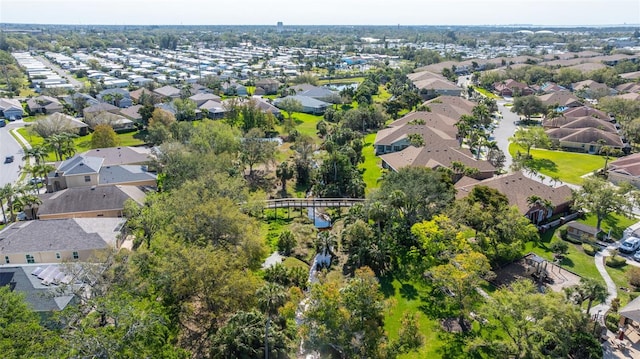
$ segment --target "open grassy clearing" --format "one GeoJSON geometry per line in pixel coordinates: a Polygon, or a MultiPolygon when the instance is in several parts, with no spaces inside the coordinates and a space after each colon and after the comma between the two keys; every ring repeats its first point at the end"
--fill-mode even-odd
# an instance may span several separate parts
{"type": "MultiPolygon", "coordinates": [[[[135,146],[144,144],[145,142],[135,136],[140,133],[136,131],[136,132],[121,133],[116,135],[120,141],[119,146],[135,146]]],[[[36,134],[31,132],[27,127],[16,130],[30,143],[31,146],[36,146],[44,143],[44,139],[36,134]]],[[[76,152],[80,153],[91,149],[91,143],[92,133],[88,134],[89,135],[74,138],[74,142],[76,146],[76,152]]],[[[55,154],[52,150],[45,160],[48,161],[56,161],[55,154]]]]}
{"type": "MultiPolygon", "coordinates": [[[[601,156],[579,153],[532,148],[530,153],[533,158],[530,162],[531,167],[549,178],[556,176],[562,181],[574,184],[581,184],[583,180],[583,176],[603,167],[605,160],[601,156]]],[[[527,151],[512,142],[509,147],[509,153],[514,157],[519,150],[523,154],[527,151]]]]}
{"type": "Polygon", "coordinates": [[[364,145],[363,152],[364,162],[358,166],[363,172],[363,178],[367,188],[365,190],[367,194],[372,190],[379,186],[379,180],[382,176],[383,171],[381,167],[381,161],[375,154],[374,142],[376,134],[372,133],[364,137],[364,145]]]}

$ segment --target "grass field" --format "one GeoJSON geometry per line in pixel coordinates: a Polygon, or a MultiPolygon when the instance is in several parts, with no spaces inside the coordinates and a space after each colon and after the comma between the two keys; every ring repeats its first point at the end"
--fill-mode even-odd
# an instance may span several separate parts
{"type": "MultiPolygon", "coordinates": [[[[533,158],[530,162],[532,167],[542,174],[550,178],[556,176],[564,182],[575,184],[581,184],[582,180],[581,176],[591,173],[595,170],[602,168],[604,165],[604,160],[601,156],[597,155],[540,149],[533,148],[530,153],[533,158]]],[[[517,145],[512,143],[509,147],[509,152],[514,157],[518,151],[525,153],[524,149],[517,145]]]]}
{"type": "Polygon", "coordinates": [[[440,330],[438,320],[429,318],[424,311],[429,307],[422,298],[429,298],[428,288],[418,283],[402,283],[397,279],[383,278],[381,281],[381,289],[387,299],[387,309],[385,315],[385,330],[391,340],[397,338],[401,323],[401,319],[405,313],[416,313],[420,331],[425,337],[424,345],[418,352],[414,352],[400,356],[399,358],[406,359],[431,358],[442,357],[440,350],[444,343],[439,337],[440,330]]]}
{"type": "Polygon", "coordinates": [[[364,146],[363,150],[364,162],[358,167],[363,170],[363,178],[366,185],[366,193],[369,193],[373,189],[378,187],[379,185],[378,181],[382,175],[382,169],[380,165],[381,161],[375,154],[374,142],[376,134],[372,133],[364,137],[364,146]]]}
{"type": "Polygon", "coordinates": [[[299,112],[293,113],[293,118],[296,124],[296,128],[301,134],[305,134],[310,136],[315,139],[318,139],[316,126],[324,117],[317,115],[313,115],[299,112]]]}
{"type": "MultiPolygon", "coordinates": [[[[119,146],[134,146],[144,144],[143,140],[133,137],[139,132],[131,132],[118,134],[117,135],[120,141],[119,146]]],[[[45,140],[36,134],[32,133],[28,128],[21,128],[17,130],[32,146],[41,145],[45,140]]],[[[80,153],[91,149],[91,143],[92,133],[88,135],[75,138],[74,142],[76,146],[76,152],[80,153]]],[[[55,155],[53,151],[51,151],[45,161],[56,161],[55,155]]]]}
{"type": "Polygon", "coordinates": [[[475,86],[474,89],[477,92],[485,96],[486,97],[494,99],[499,99],[500,97],[487,90],[483,88],[475,86]]]}
{"type": "Polygon", "coordinates": [[[332,79],[320,80],[318,81],[318,85],[337,84],[345,84],[356,83],[360,84],[364,81],[364,77],[355,77],[351,78],[336,78],[332,79]]]}
{"type": "MultiPolygon", "coordinates": [[[[622,238],[623,232],[626,228],[639,221],[637,218],[628,218],[624,216],[617,214],[613,213],[608,216],[602,221],[601,228],[605,233],[609,233],[611,230],[611,236],[617,239],[622,238]]],[[[596,226],[597,220],[596,216],[588,214],[585,219],[578,221],[588,225],[594,227],[596,226]]]]}

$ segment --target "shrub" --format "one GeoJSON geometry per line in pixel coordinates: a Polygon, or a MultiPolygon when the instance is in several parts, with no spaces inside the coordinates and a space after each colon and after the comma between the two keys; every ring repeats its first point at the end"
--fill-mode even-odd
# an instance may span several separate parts
{"type": "Polygon", "coordinates": [[[605,263],[608,266],[614,268],[619,268],[625,265],[626,265],[626,259],[620,256],[616,255],[615,256],[607,257],[605,263]]]}
{"type": "Polygon", "coordinates": [[[558,232],[559,237],[563,240],[567,240],[568,236],[568,230],[566,225],[562,225],[564,226],[559,227],[558,232]]]}
{"type": "Polygon", "coordinates": [[[551,244],[550,248],[552,252],[558,256],[562,256],[568,253],[569,246],[566,242],[560,241],[556,241],[551,244]]]}
{"type": "Polygon", "coordinates": [[[619,329],[620,315],[616,313],[609,312],[606,317],[605,323],[608,329],[613,332],[617,333],[619,329]]]}
{"type": "Polygon", "coordinates": [[[286,231],[281,232],[278,239],[277,244],[278,251],[287,256],[291,255],[292,251],[296,246],[297,242],[292,232],[288,230],[284,230],[286,231]]]}
{"type": "Polygon", "coordinates": [[[629,282],[630,285],[636,288],[640,288],[640,268],[636,267],[633,267],[628,270],[627,275],[629,282]]]}
{"type": "Polygon", "coordinates": [[[591,245],[586,243],[583,243],[582,246],[583,251],[588,255],[593,256],[595,255],[596,251],[594,247],[594,246],[591,245]]]}

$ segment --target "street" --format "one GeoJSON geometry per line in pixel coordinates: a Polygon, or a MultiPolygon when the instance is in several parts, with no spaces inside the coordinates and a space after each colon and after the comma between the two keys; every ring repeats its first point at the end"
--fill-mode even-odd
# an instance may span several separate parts
{"type": "Polygon", "coordinates": [[[9,132],[10,129],[21,127],[21,125],[14,122],[10,122],[4,127],[0,128],[0,161],[3,161],[0,165],[0,186],[3,186],[8,183],[15,183],[18,179],[20,175],[20,168],[25,165],[23,159],[24,153],[22,148],[9,132]],[[15,160],[11,163],[4,163],[5,157],[13,154],[15,160]]]}
{"type": "Polygon", "coordinates": [[[517,128],[516,122],[520,117],[516,114],[511,112],[511,107],[504,107],[505,101],[498,101],[497,103],[499,111],[501,112],[503,116],[498,125],[494,130],[493,135],[499,147],[504,153],[506,158],[504,168],[508,172],[510,172],[510,167],[512,163],[512,158],[509,152],[509,138],[513,136],[517,128]]]}
{"type": "Polygon", "coordinates": [[[83,87],[83,83],[77,80],[67,71],[61,68],[55,64],[51,62],[43,56],[36,56],[35,58],[40,61],[46,66],[55,72],[60,76],[64,78],[72,85],[78,90],[83,87]]]}

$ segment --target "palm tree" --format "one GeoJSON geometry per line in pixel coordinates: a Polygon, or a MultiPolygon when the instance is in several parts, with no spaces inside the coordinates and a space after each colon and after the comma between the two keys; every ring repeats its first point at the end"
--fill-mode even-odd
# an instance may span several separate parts
{"type": "Polygon", "coordinates": [[[265,355],[265,359],[269,359],[269,345],[268,341],[269,335],[269,325],[272,317],[278,314],[278,309],[285,304],[287,298],[287,294],[284,288],[280,285],[273,283],[267,283],[257,291],[258,303],[259,307],[265,314],[266,318],[264,343],[265,347],[264,351],[265,355]]]}
{"type": "Polygon", "coordinates": [[[44,161],[47,156],[49,151],[47,149],[45,145],[37,145],[25,150],[24,153],[23,160],[27,160],[31,158],[35,159],[36,165],[37,165],[44,161]]]}
{"type": "Polygon", "coordinates": [[[123,94],[119,93],[114,93],[113,96],[114,105],[118,107],[120,106],[120,101],[124,98],[123,94]]]}
{"type": "Polygon", "coordinates": [[[320,254],[320,252],[325,255],[329,254],[333,254],[333,250],[337,245],[337,241],[335,236],[329,231],[323,231],[319,232],[316,240],[316,249],[320,254]]]}
{"type": "Polygon", "coordinates": [[[588,279],[582,278],[581,281],[580,286],[584,288],[584,291],[587,295],[586,299],[588,300],[587,313],[590,311],[593,301],[598,301],[602,302],[606,300],[608,294],[607,290],[603,285],[596,281],[592,279],[588,279]]]}
{"type": "Polygon", "coordinates": [[[43,204],[41,200],[37,195],[25,193],[15,199],[13,206],[16,211],[24,211],[29,209],[31,214],[31,219],[35,219],[35,212],[38,205],[43,204]]]}
{"type": "MultiPolygon", "coordinates": [[[[12,220],[14,219],[14,202],[18,195],[22,190],[21,186],[12,184],[13,183],[8,183],[0,188],[0,195],[4,200],[7,204],[10,214],[9,218],[12,220]]],[[[3,214],[5,223],[8,222],[3,208],[3,214]]]]}

